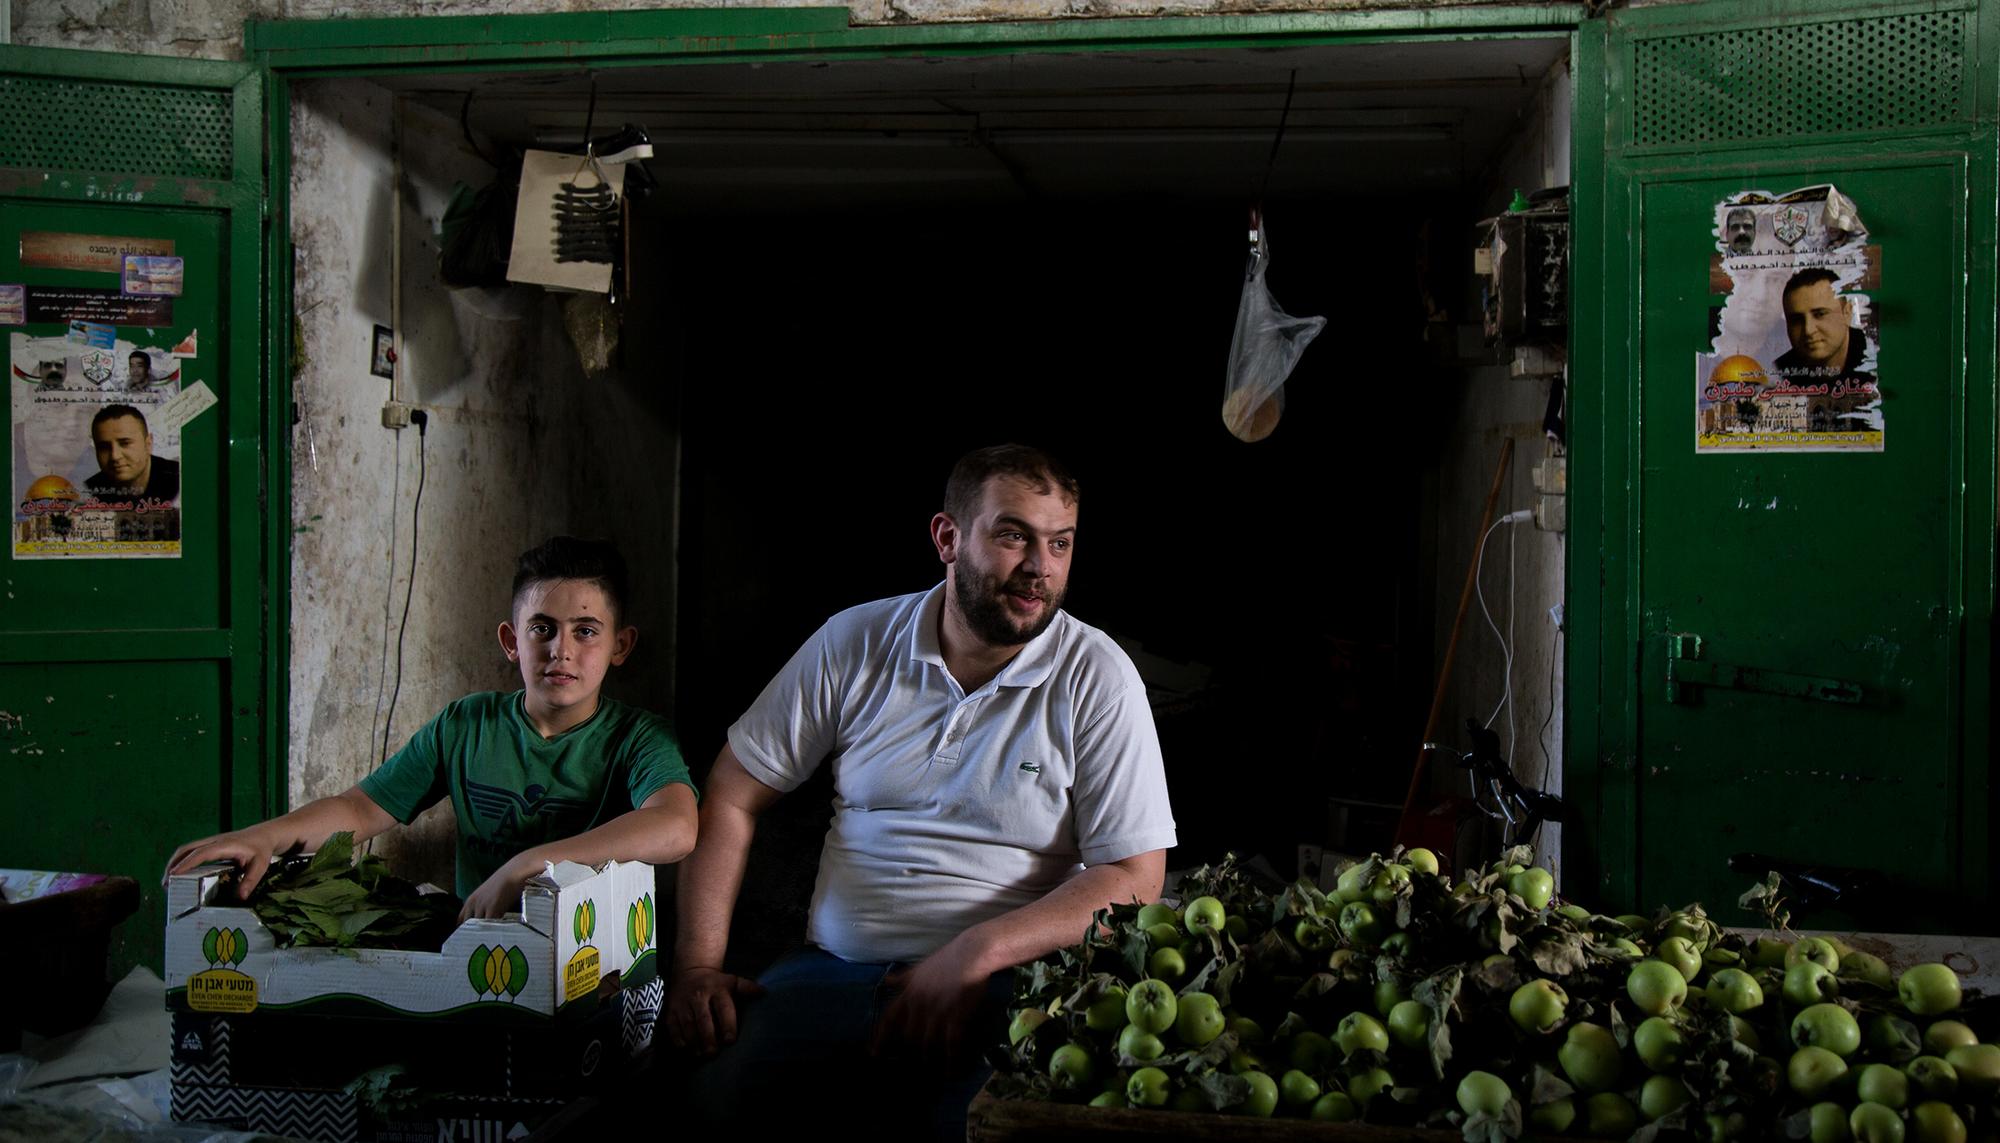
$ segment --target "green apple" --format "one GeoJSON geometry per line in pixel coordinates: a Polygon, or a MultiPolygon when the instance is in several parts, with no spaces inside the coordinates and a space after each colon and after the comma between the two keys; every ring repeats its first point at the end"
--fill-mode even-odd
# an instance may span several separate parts
{"type": "Polygon", "coordinates": [[[1885,990],[1895,987],[1896,982],[1887,965],[1882,959],[1867,953],[1857,951],[1848,953],[1842,957],[1837,972],[1839,976],[1860,980],[1885,990]]]}
{"type": "Polygon", "coordinates": [[[1509,1014],[1516,1026],[1527,1032],[1539,1034],[1548,1032],[1563,1020],[1569,997],[1560,986],[1546,979],[1534,979],[1520,986],[1513,993],[1509,1002],[1509,1014]]]}
{"type": "Polygon", "coordinates": [[[1553,897],[1554,881],[1552,874],[1546,868],[1534,867],[1515,874],[1508,879],[1508,891],[1519,897],[1532,909],[1539,910],[1545,908],[1553,897]]]}
{"type": "Polygon", "coordinates": [[[1244,917],[1238,914],[1230,914],[1225,918],[1224,931],[1227,936],[1236,941],[1241,942],[1247,939],[1248,933],[1248,922],[1244,917]]]}
{"type": "Polygon", "coordinates": [[[1338,941],[1338,933],[1327,926],[1325,922],[1309,916],[1299,918],[1293,930],[1293,938],[1306,952],[1325,952],[1331,950],[1338,941]]]}
{"type": "Polygon", "coordinates": [[[1128,1106],[1128,1096],[1123,1090],[1102,1092],[1095,1096],[1089,1101],[1088,1106],[1104,1108],[1123,1108],[1128,1106]]]}
{"type": "Polygon", "coordinates": [[[1416,948],[1414,935],[1406,930],[1398,930],[1383,938],[1381,945],[1381,954],[1390,957],[1407,958],[1412,955],[1416,948]]]}
{"type": "Polygon", "coordinates": [[[1358,1117],[1359,1110],[1354,1101],[1348,1094],[1338,1091],[1330,1091],[1321,1095],[1313,1105],[1309,1113],[1309,1118],[1316,1121],[1343,1122],[1351,1121],[1358,1117]]]}
{"type": "Polygon", "coordinates": [[[1390,926],[1369,903],[1355,902],[1343,906],[1338,921],[1339,932],[1353,944],[1361,946],[1376,946],[1390,932],[1390,926]]]}
{"type": "Polygon", "coordinates": [[[1343,904],[1361,900],[1367,897],[1372,875],[1367,873],[1367,861],[1350,864],[1343,867],[1338,874],[1334,892],[1329,895],[1343,904]]]}
{"type": "Polygon", "coordinates": [[[1181,1112],[1207,1112],[1213,1110],[1204,1092],[1195,1087],[1183,1087],[1174,1091],[1168,1105],[1169,1110],[1181,1112]]]}
{"type": "Polygon", "coordinates": [[[1585,1103],[1585,1134],[1593,1137],[1623,1139],[1632,1134],[1639,1122],[1637,1109],[1624,1096],[1614,1092],[1601,1092],[1588,1097],[1585,1103]]]}
{"type": "Polygon", "coordinates": [[[1351,1012],[1340,1021],[1332,1038],[1345,1056],[1363,1050],[1386,1052],[1390,1043],[1387,1031],[1383,1024],[1373,1016],[1362,1012],[1351,1012]]]}
{"type": "Polygon", "coordinates": [[[1212,896],[1200,896],[1189,902],[1183,911],[1182,918],[1187,932],[1196,936],[1221,933],[1226,923],[1227,913],[1220,900],[1212,896]]]}
{"type": "Polygon", "coordinates": [[[1961,988],[1958,976],[1950,967],[1939,963],[1928,963],[1915,966],[1903,972],[1897,983],[1898,996],[1909,1011],[1919,1016],[1934,1016],[1957,1009],[1961,1000],[1961,988]]]}
{"type": "Polygon", "coordinates": [[[1955,1095],[1958,1087],[1958,1078],[1955,1070],[1944,1058],[1926,1055],[1917,1057],[1906,1064],[1904,1070],[1919,1097],[1934,1100],[1949,1100],[1955,1095]]]}
{"type": "Polygon", "coordinates": [[[1127,991],[1123,986],[1115,985],[1105,989],[1085,1010],[1085,1021],[1088,1029],[1099,1032],[1114,1032],[1128,1023],[1126,1012],[1127,991]]]}
{"type": "Polygon", "coordinates": [[[1498,1116],[1513,1097],[1510,1087],[1503,1079],[1489,1072],[1474,1070],[1468,1072],[1461,1080],[1456,1089],[1456,1099],[1461,1110],[1468,1115],[1498,1116]]]}
{"type": "Polygon", "coordinates": [[[1707,998],[1715,1007],[1733,1015],[1739,1015],[1757,1008],[1764,1002],[1763,990],[1754,977],[1740,968],[1724,968],[1713,973],[1706,988],[1707,998]]]}
{"type": "Polygon", "coordinates": [[[1023,1008],[1015,1013],[1009,1025],[1008,1036],[1009,1044],[1018,1044],[1049,1018],[1048,1013],[1041,1008],[1023,1008]]]}
{"type": "Polygon", "coordinates": [[[1414,872],[1429,875],[1438,875],[1441,868],[1437,857],[1431,850],[1420,847],[1409,849],[1405,855],[1405,860],[1414,872]]]}
{"type": "Polygon", "coordinates": [[[1178,925],[1180,913],[1172,906],[1161,902],[1153,902],[1140,908],[1136,921],[1137,928],[1147,930],[1158,924],[1178,925]]]}
{"type": "Polygon", "coordinates": [[[1075,1042],[1063,1044],[1051,1055],[1048,1066],[1049,1075],[1061,1087],[1073,1090],[1085,1087],[1096,1075],[1095,1061],[1088,1048],[1075,1042]]]}
{"type": "Polygon", "coordinates": [[[1182,933],[1177,925],[1164,923],[1147,926],[1145,930],[1152,949],[1178,949],[1182,943],[1182,933]]]}
{"type": "Polygon", "coordinates": [[[1772,938],[1758,938],[1751,945],[1748,951],[1748,958],[1754,967],[1763,968],[1785,968],[1791,943],[1780,939],[1772,938]]]}
{"type": "Polygon", "coordinates": [[[1680,937],[1689,941],[1698,952],[1705,952],[1719,938],[1719,929],[1713,921],[1684,912],[1677,912],[1668,915],[1662,930],[1662,939],[1680,937]]]}
{"type": "Polygon", "coordinates": [[[1634,914],[1617,915],[1614,920],[1631,932],[1640,933],[1649,930],[1653,924],[1652,919],[1645,916],[1634,914]]]}
{"type": "Polygon", "coordinates": [[[1965,1143],[1967,1136],[1967,1126],[1948,1102],[1928,1101],[1918,1105],[1910,1115],[1909,1132],[1915,1143],[1965,1143]]]}
{"type": "Polygon", "coordinates": [[[1265,1032],[1259,1023],[1250,1017],[1238,1014],[1229,1016],[1226,1023],[1226,1030],[1236,1035],[1239,1043],[1247,1045],[1262,1042],[1265,1037],[1265,1032]]]}
{"type": "Polygon", "coordinates": [[[1957,1075],[1961,1092],[1975,1099],[1988,1099],[2000,1090],[2000,1047],[1992,1044],[1972,1044],[1953,1048],[1944,1056],[1957,1075]]]}
{"type": "Polygon", "coordinates": [[[1795,1051],[1786,1065],[1786,1077],[1790,1088],[1802,1098],[1815,1101],[1832,1094],[1847,1073],[1847,1065],[1841,1057],[1823,1047],[1809,1046],[1795,1051]]]}
{"type": "Polygon", "coordinates": [[[1160,1059],[1166,1052],[1166,1046],[1161,1036],[1144,1030],[1135,1024],[1127,1024],[1119,1033],[1116,1044],[1122,1058],[1128,1057],[1141,1063],[1148,1063],[1160,1059]]]}
{"type": "Polygon", "coordinates": [[[1677,968],[1667,962],[1655,959],[1647,959],[1635,964],[1627,978],[1627,993],[1634,1004],[1642,1011],[1654,1016],[1663,1015],[1678,1008],[1686,997],[1687,980],[1677,968]]]}
{"type": "Polygon", "coordinates": [[[1664,1017],[1650,1017],[1641,1023],[1632,1034],[1632,1047],[1642,1063],[1654,1072],[1666,1072],[1679,1065],[1684,1044],[1682,1033],[1674,1024],[1664,1017]]]}
{"type": "Polygon", "coordinates": [[[1147,1066],[1135,1070],[1129,1078],[1126,1089],[1126,1097],[1134,1107],[1159,1107],[1166,1104],[1170,1095],[1170,1081],[1167,1073],[1158,1067],[1147,1066]]]}
{"type": "Polygon", "coordinates": [[[1369,899],[1379,906],[1391,905],[1397,896],[1409,885],[1411,877],[1410,870],[1407,866],[1398,864],[1389,864],[1379,871],[1370,886],[1369,899]]]}
{"type": "Polygon", "coordinates": [[[1270,1117],[1276,1109],[1280,1098],[1277,1083],[1267,1074],[1261,1071],[1243,1072],[1243,1078],[1249,1083],[1250,1091],[1246,1101],[1236,1110],[1254,1117],[1270,1117]]]}
{"type": "Polygon", "coordinates": [[[1177,1017],[1178,1003],[1173,988],[1162,980],[1149,978],[1138,982],[1128,990],[1126,1002],[1126,1015],[1128,1022],[1146,1032],[1161,1034],[1174,1026],[1177,1017]]]}
{"type": "Polygon", "coordinates": [[[1908,1101],[1908,1078],[1903,1071],[1891,1065],[1871,1062],[1863,1066],[1857,1074],[1856,1093],[1859,1100],[1880,1104],[1900,1111],[1908,1101]]]}
{"type": "Polygon", "coordinates": [[[1686,937],[1675,936],[1663,939],[1655,946],[1654,957],[1671,965],[1679,972],[1684,982],[1692,982],[1701,971],[1703,963],[1701,954],[1686,937]]]}
{"type": "Polygon", "coordinates": [[[1634,942],[1627,938],[1620,937],[1611,939],[1604,947],[1614,951],[1624,958],[1635,959],[1643,958],[1645,954],[1644,950],[1634,942]]]}
{"type": "Polygon", "coordinates": [[[1642,1086],[1638,1106],[1641,1114],[1648,1121],[1659,1119],[1689,1102],[1693,1095],[1679,1078],[1667,1075],[1655,1075],[1648,1078],[1642,1086]]]}
{"type": "Polygon", "coordinates": [[[1941,1020],[1929,1024],[1923,1033],[1922,1040],[1924,1050],[1929,1054],[1942,1056],[1955,1048],[1979,1043],[1978,1037],[1969,1026],[1957,1020],[1941,1020]]]}
{"type": "Polygon", "coordinates": [[[1849,1124],[1855,1143],[1903,1143],[1905,1130],[1901,1116],[1896,1111],[1881,1104],[1862,1102],[1850,1112],[1849,1124]]]}
{"type": "Polygon", "coordinates": [[[1580,925],[1586,925],[1590,922],[1592,915],[1589,910],[1574,904],[1565,904],[1554,909],[1555,913],[1580,925]]]}
{"type": "Polygon", "coordinates": [[[1810,1129],[1810,1143],[1848,1143],[1853,1138],[1848,1121],[1848,1110],[1839,1103],[1828,1101],[1814,1104],[1809,1111],[1810,1129]]]}
{"type": "Polygon", "coordinates": [[[1834,974],[1824,966],[1812,961],[1803,961],[1786,969],[1782,989],[1783,997],[1794,1006],[1804,1007],[1830,1000],[1837,994],[1838,988],[1834,974]]]}
{"type": "Polygon", "coordinates": [[[1303,1108],[1316,1102],[1322,1094],[1321,1084],[1302,1070],[1292,1069],[1285,1072],[1279,1080],[1279,1089],[1282,1103],[1289,1108],[1303,1108]]]}
{"type": "Polygon", "coordinates": [[[1810,1006],[1796,1015],[1791,1024],[1791,1039],[1796,1047],[1816,1046],[1825,1048],[1844,1058],[1853,1054],[1860,1047],[1861,1035],[1859,1025],[1851,1013],[1837,1004],[1823,1003],[1810,1006]]]}
{"type": "Polygon", "coordinates": [[[1577,1117],[1576,1103],[1572,1097],[1565,1097],[1532,1108],[1528,1115],[1528,1123],[1536,1129],[1536,1134],[1561,1134],[1567,1131],[1577,1117]]]}
{"type": "Polygon", "coordinates": [[[1193,1047],[1206,1046],[1222,1033],[1227,1022],[1221,1011],[1219,1001],[1212,995],[1201,992],[1191,992],[1179,998],[1176,1020],[1176,1033],[1182,1042],[1193,1047]]]}
{"type": "Polygon", "coordinates": [[[1580,1093],[1589,1094],[1610,1089],[1617,1083],[1621,1069],[1621,1052],[1615,1037],[1609,1029],[1601,1025],[1578,1022],[1569,1028],[1565,1042],[1557,1052],[1558,1061],[1570,1082],[1580,1093]]]}
{"type": "Polygon", "coordinates": [[[1260,1054],[1248,1048],[1238,1047],[1229,1054],[1229,1069],[1232,1074],[1242,1074],[1249,1071],[1263,1070],[1265,1065],[1260,1054]]]}
{"type": "Polygon", "coordinates": [[[1372,992],[1377,1015],[1386,1017],[1396,1004],[1408,998],[1400,984],[1392,978],[1379,981],[1372,992]]]}
{"type": "Polygon", "coordinates": [[[1388,1091],[1396,1085],[1393,1076],[1386,1068],[1374,1067],[1361,1072],[1350,1078],[1347,1085],[1348,1093],[1357,1104],[1364,1107],[1378,1095],[1388,1091]]]}
{"type": "Polygon", "coordinates": [[[1762,1052],[1761,1038],[1752,1024],[1741,1016],[1731,1015],[1730,1020],[1731,1033],[1734,1040],[1744,1044],[1754,1052],[1762,1052]]]}
{"type": "Polygon", "coordinates": [[[1871,1053],[1890,1062],[1902,1062],[1914,1058],[1919,1052],[1919,1039],[1916,1025],[1886,1011],[1872,1016],[1865,1033],[1865,1043],[1871,1053]]]}
{"type": "Polygon", "coordinates": [[[1285,1054],[1291,1066],[1314,1074],[1324,1074],[1333,1063],[1335,1055],[1334,1043],[1324,1034],[1309,1029],[1298,1032],[1290,1040],[1285,1054]]]}
{"type": "Polygon", "coordinates": [[[1827,940],[1817,937],[1804,937],[1787,949],[1785,964],[1788,968],[1803,962],[1810,962],[1819,964],[1830,972],[1837,970],[1840,958],[1838,950],[1827,940]]]}
{"type": "Polygon", "coordinates": [[[1150,976],[1165,981],[1176,981],[1186,974],[1187,968],[1185,957],[1178,948],[1155,948],[1148,960],[1148,971],[1150,976]]]}
{"type": "Polygon", "coordinates": [[[1397,1003],[1387,1016],[1387,1029],[1391,1039],[1396,1045],[1408,1049],[1420,1049],[1427,1043],[1430,1021],[1430,1011],[1423,1003],[1413,1000],[1404,1000],[1397,1003]]]}

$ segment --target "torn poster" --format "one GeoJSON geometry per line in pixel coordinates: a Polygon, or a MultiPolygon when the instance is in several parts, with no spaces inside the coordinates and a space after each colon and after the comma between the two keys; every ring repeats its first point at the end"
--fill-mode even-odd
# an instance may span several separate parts
{"type": "Polygon", "coordinates": [[[159,424],[161,412],[180,390],[180,363],[163,350],[119,340],[110,350],[75,344],[63,336],[35,338],[17,332],[10,337],[9,399],[12,454],[13,525],[12,554],[17,559],[76,558],[177,558],[181,553],[181,451],[179,430],[159,424]]]}
{"type": "Polygon", "coordinates": [[[1870,297],[1857,291],[1878,281],[1880,249],[1867,244],[1867,232],[1855,204],[1831,185],[1818,185],[1779,195],[1758,191],[1740,193],[1715,205],[1714,222],[1718,265],[1711,285],[1728,295],[1724,305],[1710,310],[1710,346],[1696,355],[1696,452],[1702,453],[1746,452],[1880,452],[1885,442],[1883,395],[1877,381],[1878,319],[1870,297]]]}

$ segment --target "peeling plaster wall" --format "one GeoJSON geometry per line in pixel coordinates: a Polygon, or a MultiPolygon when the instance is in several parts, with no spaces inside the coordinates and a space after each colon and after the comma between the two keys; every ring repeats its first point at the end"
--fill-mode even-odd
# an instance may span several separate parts
{"type": "MultiPolygon", "coordinates": [[[[293,228],[297,255],[295,302],[306,356],[296,376],[293,493],[291,805],[341,791],[371,770],[403,741],[447,702],[466,693],[521,686],[496,641],[517,554],[550,534],[612,535],[635,567],[636,619],[649,637],[606,689],[629,701],[664,710],[671,693],[674,437],[671,386],[664,373],[586,378],[562,329],[561,303],[536,288],[453,292],[437,282],[435,231],[456,181],[481,186],[491,172],[462,142],[456,124],[360,80],[301,83],[294,102],[293,228]],[[380,419],[392,382],[370,374],[373,328],[393,325],[395,124],[402,122],[401,349],[395,397],[429,411],[428,434],[385,429],[380,419]],[[647,457],[646,472],[609,471],[611,457],[647,457]],[[412,513],[417,511],[421,445],[424,476],[412,587],[412,513]]],[[[442,880],[451,869],[449,810],[441,807],[381,843],[397,865],[442,880]]]]}
{"type": "MultiPolygon", "coordinates": [[[[1505,708],[1491,722],[1520,782],[1561,793],[1562,685],[1561,644],[1549,611],[1563,599],[1565,534],[1547,532],[1527,522],[1498,526],[1487,543],[1481,583],[1492,620],[1504,634],[1512,611],[1512,723],[1505,708]]],[[[1506,365],[1469,369],[1456,418],[1442,449],[1437,572],[1436,661],[1441,665],[1465,572],[1477,557],[1481,511],[1505,440],[1513,439],[1515,449],[1494,513],[1496,520],[1512,510],[1535,507],[1532,466],[1552,451],[1541,426],[1548,393],[1545,379],[1511,379],[1506,365]]],[[[1495,172],[1482,217],[1503,211],[1516,188],[1526,192],[1570,183],[1571,82],[1566,60],[1545,76],[1538,97],[1495,172]]],[[[1463,725],[1468,716],[1486,722],[1510,687],[1507,658],[1475,595],[1465,620],[1437,739],[1460,752],[1472,746],[1463,725]]],[[[1543,829],[1537,854],[1559,874],[1560,826],[1543,829]]],[[[1433,788],[1459,794],[1469,793],[1464,770],[1431,774],[1433,788]]],[[[1459,254],[1470,279],[1469,243],[1459,254]]]]}
{"type": "Polygon", "coordinates": [[[110,51],[240,60],[244,22],[393,16],[478,15],[682,8],[847,7],[853,25],[1193,15],[1459,7],[1513,2],[1509,0],[1114,0],[846,0],[845,4],[818,0],[14,0],[12,28],[15,43],[110,51]]]}

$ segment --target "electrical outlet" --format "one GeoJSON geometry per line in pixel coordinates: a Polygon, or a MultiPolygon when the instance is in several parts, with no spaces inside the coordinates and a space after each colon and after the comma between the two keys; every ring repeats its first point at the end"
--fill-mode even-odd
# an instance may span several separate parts
{"type": "Polygon", "coordinates": [[[395,431],[410,426],[412,407],[409,403],[391,400],[385,403],[382,410],[382,425],[395,431]]]}
{"type": "Polygon", "coordinates": [[[1533,485],[1538,492],[1549,494],[1566,494],[1566,456],[1550,456],[1537,461],[1532,467],[1533,485]]]}

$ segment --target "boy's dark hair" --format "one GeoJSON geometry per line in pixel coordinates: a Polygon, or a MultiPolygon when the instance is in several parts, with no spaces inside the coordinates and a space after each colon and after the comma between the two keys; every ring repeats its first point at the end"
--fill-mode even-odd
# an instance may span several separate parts
{"type": "Polygon", "coordinates": [[[978,449],[966,454],[957,461],[949,477],[944,496],[943,511],[961,526],[966,526],[977,512],[983,487],[994,475],[1020,478],[1044,494],[1057,490],[1070,505],[1080,505],[1080,487],[1075,477],[1054,458],[1045,452],[1031,446],[1010,443],[978,449]]]}
{"type": "Polygon", "coordinates": [[[556,580],[581,580],[595,582],[605,594],[614,613],[608,620],[621,623],[627,614],[626,605],[629,583],[626,563],[616,546],[609,541],[556,536],[523,553],[518,560],[510,598],[517,602],[524,589],[533,584],[556,580]]]}

